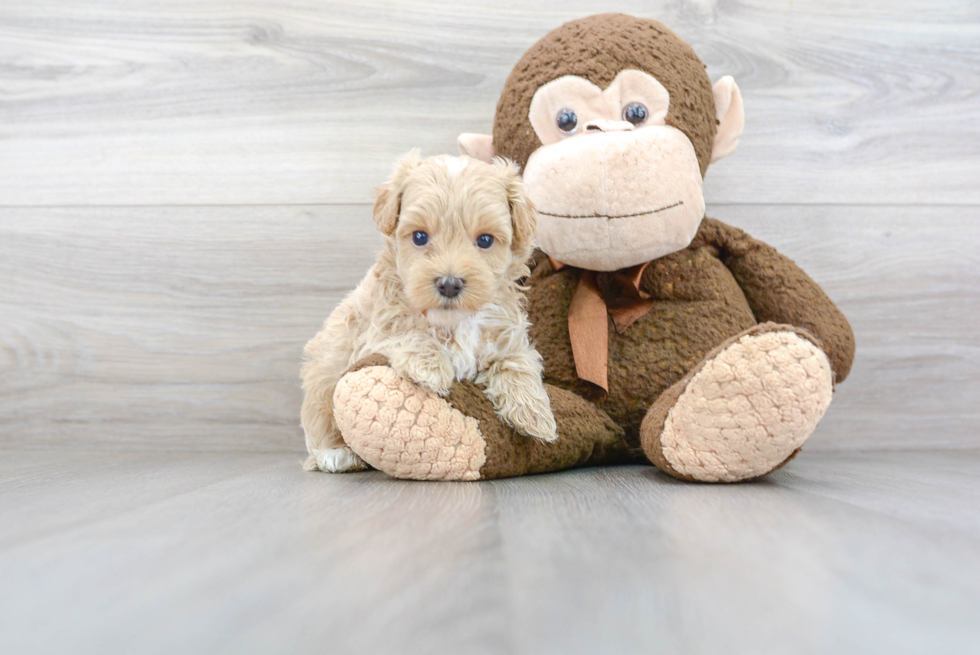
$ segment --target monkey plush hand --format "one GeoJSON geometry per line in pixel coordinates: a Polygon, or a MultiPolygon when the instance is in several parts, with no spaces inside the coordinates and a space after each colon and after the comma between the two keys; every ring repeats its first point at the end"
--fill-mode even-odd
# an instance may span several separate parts
{"type": "Polygon", "coordinates": [[[688,45],[659,22],[617,14],[603,14],[564,24],[534,45],[514,68],[498,102],[493,136],[462,134],[459,149],[476,158],[509,157],[523,167],[525,190],[538,209],[538,250],[527,285],[532,338],[545,361],[545,378],[559,430],[555,444],[529,439],[504,426],[473,383],[457,383],[446,398],[434,397],[404,381],[382,360],[355,365],[336,388],[335,416],[348,445],[369,464],[392,475],[421,479],[484,479],[610,463],[648,461],[672,476],[687,480],[732,482],[764,476],[794,458],[827,409],[835,384],[847,376],[854,354],[854,338],[847,320],[816,283],[787,258],[739,230],[704,215],[703,177],[710,163],[735,151],[743,126],[742,98],[734,81],[726,76],[712,86],[702,62],[688,45]],[[412,426],[405,440],[391,440],[389,427],[399,423],[412,426]]]}

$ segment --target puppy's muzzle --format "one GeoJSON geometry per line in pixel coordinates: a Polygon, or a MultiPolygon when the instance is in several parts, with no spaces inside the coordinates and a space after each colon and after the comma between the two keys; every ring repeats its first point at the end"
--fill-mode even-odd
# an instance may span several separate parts
{"type": "Polygon", "coordinates": [[[456,298],[460,294],[464,287],[464,280],[456,277],[443,277],[436,280],[436,287],[440,295],[448,299],[456,298]]]}

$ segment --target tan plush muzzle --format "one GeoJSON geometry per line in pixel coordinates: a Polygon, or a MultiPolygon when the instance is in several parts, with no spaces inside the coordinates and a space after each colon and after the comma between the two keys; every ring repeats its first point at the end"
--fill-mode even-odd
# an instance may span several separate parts
{"type": "Polygon", "coordinates": [[[524,170],[524,191],[538,209],[538,243],[548,255],[566,264],[595,271],[613,271],[643,263],[682,249],[690,244],[704,215],[704,204],[700,169],[692,143],[680,130],[667,126],[653,126],[636,130],[585,133],[538,149],[529,159],[524,170]]]}

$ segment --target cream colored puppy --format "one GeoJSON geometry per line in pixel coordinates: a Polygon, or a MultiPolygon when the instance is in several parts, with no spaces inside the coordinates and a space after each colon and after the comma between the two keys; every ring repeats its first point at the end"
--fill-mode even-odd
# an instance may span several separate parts
{"type": "Polygon", "coordinates": [[[542,381],[542,357],[530,346],[519,280],[529,274],[527,264],[537,221],[534,209],[524,197],[516,166],[502,159],[490,164],[465,157],[438,156],[422,160],[414,151],[399,162],[390,178],[379,190],[373,217],[384,238],[383,250],[363,280],[330,315],[321,331],[309,342],[304,350],[302,423],[310,456],[304,466],[309,470],[343,472],[367,468],[363,461],[346,446],[333,418],[333,394],[338,381],[352,364],[371,354],[385,355],[395,371],[435,394],[446,395],[455,380],[471,380],[481,384],[501,419],[525,435],[548,441],[557,439],[556,425],[542,381]]]}

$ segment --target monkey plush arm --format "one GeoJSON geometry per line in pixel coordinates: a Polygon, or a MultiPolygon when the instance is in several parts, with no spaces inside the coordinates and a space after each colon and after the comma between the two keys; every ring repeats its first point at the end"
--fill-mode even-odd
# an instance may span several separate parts
{"type": "Polygon", "coordinates": [[[769,321],[804,328],[820,340],[834,370],[836,383],[847,378],[854,358],[855,342],[852,328],[844,315],[817,284],[791,260],[767,244],[753,238],[740,230],[706,217],[696,238],[704,245],[716,247],[722,260],[733,275],[743,292],[758,322],[769,321]]]}

